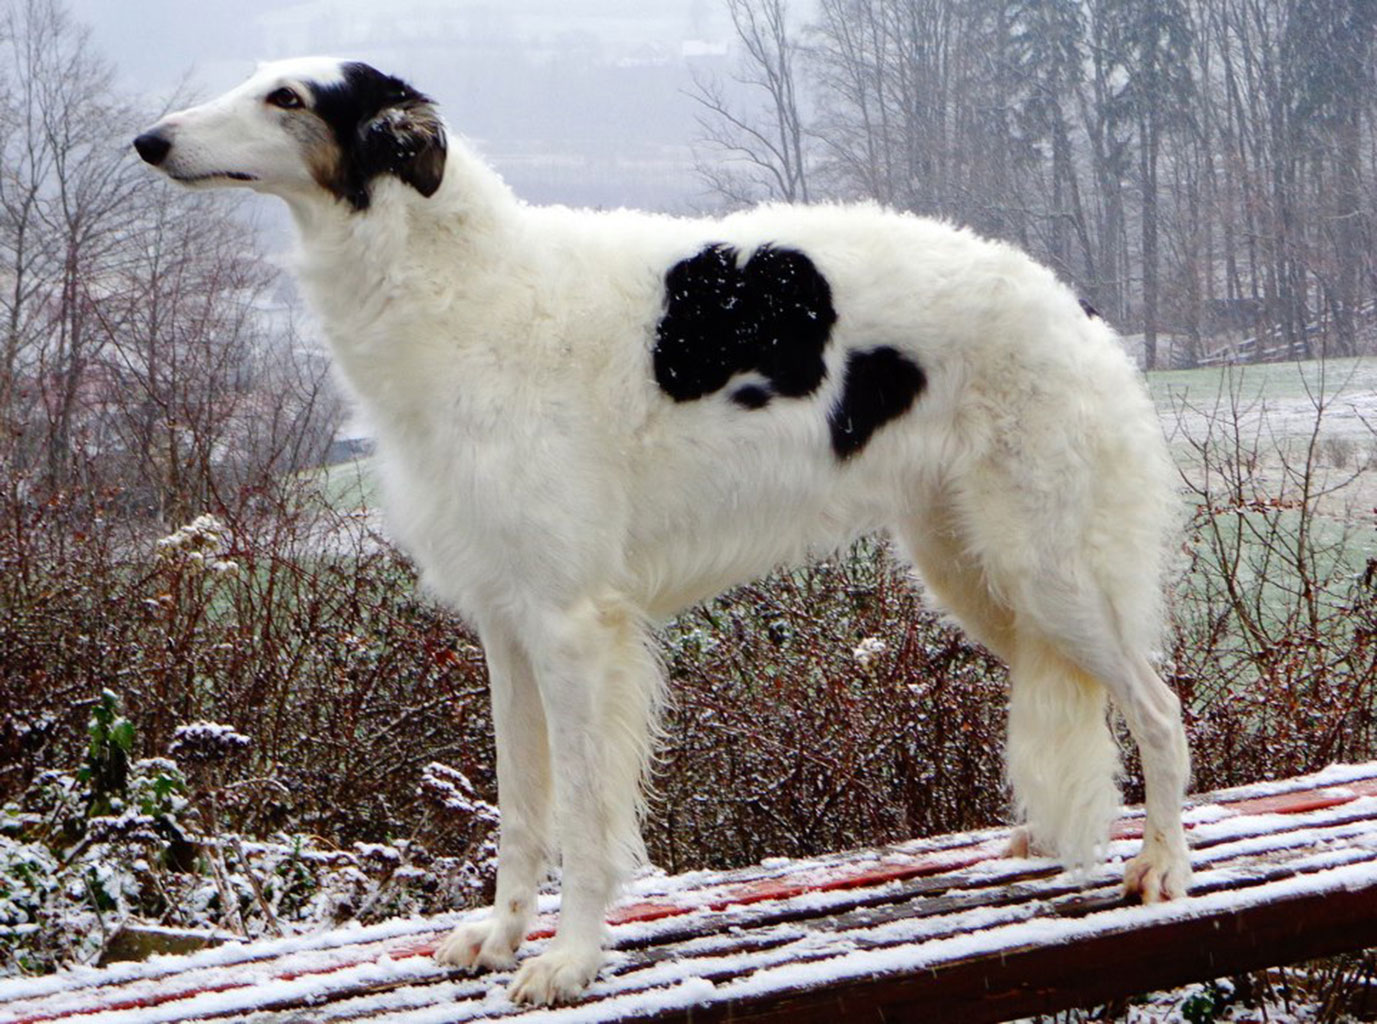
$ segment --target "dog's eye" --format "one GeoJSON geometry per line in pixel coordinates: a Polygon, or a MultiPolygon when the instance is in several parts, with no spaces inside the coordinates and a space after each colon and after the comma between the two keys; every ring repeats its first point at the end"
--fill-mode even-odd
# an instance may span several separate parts
{"type": "Polygon", "coordinates": [[[285,109],[298,109],[304,106],[302,98],[292,89],[284,87],[278,89],[267,95],[264,101],[270,105],[285,109]]]}

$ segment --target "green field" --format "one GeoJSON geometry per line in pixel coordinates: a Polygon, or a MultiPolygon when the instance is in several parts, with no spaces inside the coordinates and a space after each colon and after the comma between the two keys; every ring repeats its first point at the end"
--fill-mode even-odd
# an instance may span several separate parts
{"type": "Polygon", "coordinates": [[[1203,436],[1212,425],[1217,429],[1236,415],[1245,436],[1261,435],[1273,440],[1308,441],[1318,426],[1318,437],[1329,449],[1324,455],[1330,463],[1346,459],[1356,467],[1377,460],[1377,357],[1153,372],[1148,375],[1149,385],[1169,434],[1178,445],[1203,436]]]}
{"type": "Polygon", "coordinates": [[[1182,475],[1182,488],[1193,514],[1188,539],[1194,567],[1180,582],[1181,593],[1204,600],[1199,609],[1218,608],[1228,589],[1244,596],[1255,617],[1279,623],[1306,606],[1307,594],[1333,613],[1341,611],[1377,550],[1377,358],[1168,371],[1149,374],[1149,384],[1182,475]]]}
{"type": "Polygon", "coordinates": [[[1360,357],[1317,361],[1214,367],[1190,370],[1154,371],[1147,376],[1155,397],[1163,397],[1172,392],[1210,395],[1217,393],[1232,380],[1242,381],[1246,393],[1277,399],[1305,399],[1317,392],[1333,395],[1366,391],[1370,397],[1377,389],[1377,357],[1360,357]]]}
{"type": "Polygon", "coordinates": [[[339,512],[350,512],[371,509],[377,506],[377,482],[373,475],[373,461],[370,456],[340,462],[308,471],[301,476],[303,480],[317,488],[329,506],[339,512]]]}

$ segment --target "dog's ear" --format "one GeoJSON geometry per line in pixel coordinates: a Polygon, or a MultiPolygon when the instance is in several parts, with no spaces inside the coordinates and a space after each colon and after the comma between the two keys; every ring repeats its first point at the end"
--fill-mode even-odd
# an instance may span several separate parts
{"type": "Polygon", "coordinates": [[[424,97],[414,94],[381,111],[378,115],[360,127],[360,146],[368,157],[367,162],[375,172],[393,173],[425,197],[431,197],[442,183],[447,151],[447,144],[444,126],[432,103],[424,97]]]}

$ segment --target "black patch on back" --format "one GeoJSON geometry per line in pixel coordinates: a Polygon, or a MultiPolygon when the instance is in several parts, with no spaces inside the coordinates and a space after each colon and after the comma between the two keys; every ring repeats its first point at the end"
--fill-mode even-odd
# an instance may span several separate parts
{"type": "Polygon", "coordinates": [[[828,417],[833,450],[839,459],[846,459],[860,451],[881,426],[905,413],[926,388],[926,376],[921,368],[894,348],[883,346],[865,352],[853,351],[848,357],[842,391],[828,417]]]}
{"type": "Polygon", "coordinates": [[[428,197],[439,187],[448,150],[443,127],[430,99],[401,80],[360,62],[350,62],[341,66],[342,82],[312,86],[312,111],[330,127],[341,152],[340,163],[325,186],[358,210],[367,209],[371,201],[371,183],[378,175],[392,173],[428,197]]]}
{"type": "Polygon", "coordinates": [[[1103,319],[1099,311],[1083,298],[1078,299],[1081,308],[1088,318],[1097,319],[1103,319]]]}
{"type": "Polygon", "coordinates": [[[818,389],[826,374],[823,352],[836,317],[827,281],[807,256],[796,250],[762,245],[743,266],[738,266],[739,251],[725,244],[714,244],[673,266],[665,277],[666,309],[658,324],[653,360],[657,384],[677,402],[694,400],[722,389],[736,373],[757,372],[769,383],[745,385],[733,393],[733,401],[747,409],[763,408],[773,396],[803,397],[818,389]]]}

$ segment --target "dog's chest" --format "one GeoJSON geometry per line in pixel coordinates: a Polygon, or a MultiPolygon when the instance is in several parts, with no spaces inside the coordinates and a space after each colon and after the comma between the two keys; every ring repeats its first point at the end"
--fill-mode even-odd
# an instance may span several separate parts
{"type": "Polygon", "coordinates": [[[532,588],[554,593],[563,587],[574,591],[600,574],[599,566],[614,563],[623,501],[609,477],[608,465],[577,416],[562,417],[557,410],[571,408],[542,389],[502,374],[483,374],[483,387],[475,386],[476,371],[449,378],[438,373],[414,404],[403,408],[392,402],[381,414],[378,463],[390,533],[419,565],[428,587],[471,619],[491,605],[526,601],[532,588]]]}
{"type": "Polygon", "coordinates": [[[380,431],[377,466],[389,534],[416,563],[427,587],[466,614],[492,595],[495,585],[506,573],[513,533],[502,525],[521,504],[521,495],[505,484],[500,465],[506,461],[484,445],[441,445],[437,436],[411,432],[402,434],[380,431]]]}

